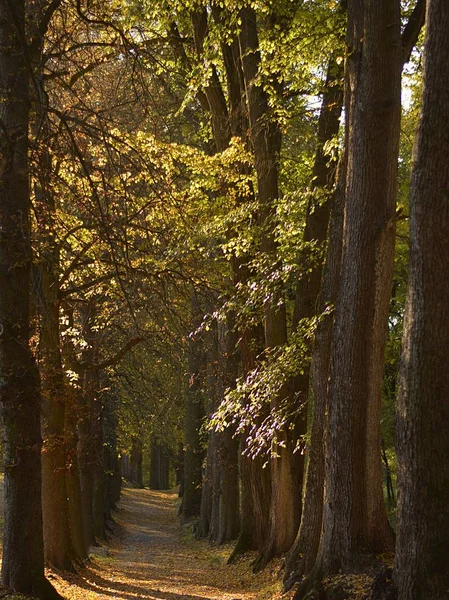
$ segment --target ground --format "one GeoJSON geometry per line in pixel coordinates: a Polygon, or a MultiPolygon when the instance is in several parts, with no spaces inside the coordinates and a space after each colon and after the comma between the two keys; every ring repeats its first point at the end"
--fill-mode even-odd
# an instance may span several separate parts
{"type": "MultiPolygon", "coordinates": [[[[274,600],[281,597],[280,591],[281,587],[277,577],[281,562],[275,561],[263,572],[257,575],[251,573],[250,556],[230,567],[225,563],[233,547],[214,547],[204,541],[198,541],[193,538],[190,527],[181,528],[177,514],[179,501],[176,493],[125,488],[118,509],[115,514],[115,523],[108,546],[95,549],[87,566],[74,575],[70,575],[49,571],[48,576],[57,589],[69,600],[274,600]]],[[[292,595],[282,597],[288,600],[292,595]]]]}

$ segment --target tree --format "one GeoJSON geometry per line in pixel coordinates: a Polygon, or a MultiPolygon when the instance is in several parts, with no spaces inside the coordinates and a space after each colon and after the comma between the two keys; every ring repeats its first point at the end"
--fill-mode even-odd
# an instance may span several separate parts
{"type": "Polygon", "coordinates": [[[335,313],[328,398],[328,413],[325,466],[325,491],[322,532],[318,554],[311,579],[342,571],[351,571],[365,552],[380,552],[392,548],[392,533],[388,524],[383,500],[380,454],[380,400],[383,357],[394,252],[395,203],[399,136],[401,56],[399,2],[361,2],[354,0],[348,3],[347,113],[347,157],[345,203],[345,221],[339,290],[335,313]]]}
{"type": "Polygon", "coordinates": [[[40,427],[40,391],[39,374],[30,349],[30,278],[31,256],[30,231],[30,198],[28,165],[29,93],[30,80],[27,61],[25,0],[3,2],[0,8],[0,61],[1,119],[0,158],[1,168],[0,191],[0,283],[1,287],[0,306],[1,341],[0,345],[1,401],[2,416],[5,433],[5,527],[2,578],[3,584],[18,591],[35,595],[46,600],[60,597],[44,576],[41,488],[41,455],[42,441],[40,427]]]}
{"type": "MultiPolygon", "coordinates": [[[[254,152],[257,181],[257,192],[262,232],[260,251],[264,260],[275,268],[279,268],[279,260],[275,235],[275,210],[276,202],[279,197],[279,159],[282,135],[279,124],[270,113],[268,94],[258,79],[261,59],[259,47],[256,12],[251,7],[245,7],[240,11],[241,27],[239,38],[239,44],[249,118],[251,140],[254,152]]],[[[300,433],[297,429],[289,430],[285,428],[279,435],[278,444],[270,462],[271,476],[271,497],[268,534],[259,558],[256,563],[256,568],[262,568],[272,557],[290,549],[299,525],[301,506],[298,500],[301,496],[303,462],[299,453],[293,454],[300,433]]],[[[282,290],[272,290],[264,306],[264,321],[266,349],[269,353],[287,343],[287,322],[285,301],[282,290]]],[[[287,381],[278,397],[273,396],[270,400],[272,409],[276,409],[281,401],[292,401],[292,381],[287,381]]]]}
{"type": "MultiPolygon", "coordinates": [[[[204,363],[205,359],[202,339],[196,339],[190,338],[188,352],[188,359],[185,396],[185,409],[184,429],[185,441],[183,482],[182,517],[184,521],[200,515],[202,474],[203,450],[200,437],[200,432],[204,411],[203,381],[204,377],[204,363]]],[[[196,291],[192,290],[191,302],[192,322],[196,331],[201,321],[200,299],[196,291]]]]}
{"type": "Polygon", "coordinates": [[[410,261],[397,413],[398,483],[398,533],[396,550],[395,577],[399,600],[425,599],[442,600],[449,595],[449,570],[446,562],[449,551],[449,439],[447,433],[449,425],[449,376],[447,366],[449,331],[447,308],[449,304],[449,258],[446,249],[449,230],[448,207],[449,170],[448,165],[449,139],[449,66],[446,59],[449,51],[447,32],[449,25],[449,6],[442,0],[428,0],[426,20],[424,83],[421,114],[416,141],[416,155],[412,173],[410,209],[410,261]]]}

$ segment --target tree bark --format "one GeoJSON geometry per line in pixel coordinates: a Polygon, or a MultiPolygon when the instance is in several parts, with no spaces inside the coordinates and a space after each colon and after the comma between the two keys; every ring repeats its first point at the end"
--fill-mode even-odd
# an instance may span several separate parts
{"type": "Polygon", "coordinates": [[[325,460],[324,442],[327,424],[326,418],[328,394],[328,387],[334,314],[333,309],[337,300],[341,261],[343,233],[346,162],[343,154],[338,167],[337,185],[334,195],[330,224],[328,245],[319,302],[319,313],[328,312],[317,326],[312,357],[311,371],[313,395],[313,411],[308,459],[302,517],[297,537],[294,544],[286,557],[284,580],[284,588],[288,589],[305,574],[309,573],[315,562],[319,546],[322,524],[325,460]]]}
{"type": "MultiPolygon", "coordinates": [[[[131,444],[131,455],[130,459],[131,465],[131,481],[140,488],[143,488],[143,478],[142,465],[143,461],[142,448],[142,442],[139,438],[133,437],[131,444]]],[[[151,472],[153,472],[153,446],[151,452],[151,472]]],[[[159,490],[163,488],[158,487],[152,489],[159,490]]],[[[156,453],[155,459],[157,455],[156,453]]]]}
{"type": "MultiPolygon", "coordinates": [[[[81,394],[79,387],[80,380],[73,382],[66,382],[66,403],[64,433],[67,455],[66,481],[71,537],[74,550],[76,555],[79,559],[84,560],[88,559],[89,544],[86,537],[85,526],[85,517],[83,510],[81,487],[80,460],[78,451],[79,447],[78,424],[80,420],[80,409],[82,405],[81,394]]],[[[70,336],[64,336],[63,355],[64,363],[68,369],[80,376],[74,346],[70,336]]],[[[64,305],[64,312],[69,330],[73,327],[73,310],[64,305]]]]}
{"type": "Polygon", "coordinates": [[[119,400],[113,386],[111,386],[111,390],[104,395],[103,435],[104,443],[105,490],[105,513],[107,520],[112,519],[112,512],[120,498],[121,490],[121,476],[118,451],[117,446],[117,425],[118,427],[117,407],[119,400]]]}
{"type": "MultiPolygon", "coordinates": [[[[93,436],[93,400],[96,388],[95,381],[96,374],[85,368],[81,373],[81,390],[78,398],[79,402],[78,437],[78,449],[82,506],[82,511],[84,518],[84,535],[88,548],[96,543],[94,528],[93,499],[93,465],[94,459],[93,436]]],[[[88,305],[82,307],[83,334],[87,342],[92,342],[90,330],[95,313],[94,304],[92,300],[88,305]]],[[[83,353],[83,359],[85,363],[94,363],[94,350],[91,343],[83,353]]]]}
{"type": "MultiPolygon", "coordinates": [[[[329,346],[332,316],[327,315],[319,325],[310,351],[315,357],[315,375],[313,415],[309,458],[306,475],[306,490],[300,528],[294,543],[286,558],[284,577],[284,586],[289,589],[296,579],[300,578],[310,562],[315,560],[321,527],[322,492],[324,469],[324,456],[322,442],[325,425],[324,421],[327,402],[327,385],[329,362],[329,346]]],[[[312,242],[320,248],[326,243],[333,196],[332,189],[335,179],[336,166],[325,153],[325,145],[338,134],[340,118],[343,102],[343,91],[342,87],[343,67],[331,58],[328,68],[318,127],[318,143],[312,176],[312,189],[326,191],[329,198],[321,205],[308,207],[303,242],[312,242]]],[[[336,201],[333,210],[332,238],[329,243],[323,287],[319,301],[323,268],[321,262],[315,263],[312,258],[312,268],[309,267],[306,254],[304,273],[297,286],[293,325],[295,330],[300,320],[322,313],[330,303],[335,302],[334,282],[338,281],[342,228],[342,201],[336,201]]],[[[305,424],[305,409],[308,399],[311,370],[306,364],[303,374],[296,379],[295,391],[303,411],[305,424]]]]}
{"type": "MultiPolygon", "coordinates": [[[[221,475],[221,485],[219,503],[219,510],[217,534],[217,540],[220,545],[237,538],[239,531],[239,462],[238,458],[239,450],[239,440],[234,435],[235,431],[234,427],[228,427],[220,436],[220,444],[218,453],[221,475]]],[[[221,371],[223,380],[222,393],[227,389],[235,388],[238,372],[238,356],[237,351],[238,337],[235,328],[235,319],[233,313],[228,313],[226,321],[219,329],[220,357],[221,361],[221,371]]]]}
{"type": "MultiPolygon", "coordinates": [[[[219,433],[212,429],[208,434],[208,441],[202,480],[201,501],[199,520],[196,530],[196,537],[201,540],[210,537],[211,541],[216,539],[218,528],[218,511],[220,494],[221,470],[218,458],[219,433]]],[[[218,325],[215,320],[205,336],[206,356],[206,418],[210,419],[216,410],[221,391],[219,383],[219,354],[218,325]]]]}
{"type": "MultiPolygon", "coordinates": [[[[68,466],[68,460],[65,431],[65,418],[67,395],[64,379],[60,346],[59,303],[59,252],[55,235],[55,201],[47,182],[51,172],[51,160],[47,147],[40,146],[48,143],[48,139],[40,140],[38,160],[40,180],[35,184],[36,210],[39,226],[44,233],[42,237],[37,303],[40,311],[41,323],[39,346],[39,369],[42,385],[42,428],[43,442],[42,467],[42,489],[44,552],[46,562],[59,569],[72,570],[75,557],[71,539],[66,473],[68,466]]],[[[48,135],[45,108],[38,103],[37,112],[41,132],[48,135]]],[[[38,78],[37,68],[34,76],[38,78]]]]}
{"type": "Polygon", "coordinates": [[[91,459],[92,495],[92,506],[94,535],[96,539],[106,540],[105,487],[104,449],[103,430],[103,416],[102,379],[98,371],[96,370],[90,373],[88,371],[86,392],[90,397],[92,409],[92,417],[91,430],[92,434],[91,445],[92,452],[91,459]]]}
{"type": "MultiPolygon", "coordinates": [[[[204,98],[199,100],[203,107],[211,113],[212,128],[216,151],[224,151],[229,145],[232,135],[241,138],[248,144],[248,108],[245,102],[245,86],[238,40],[236,36],[231,44],[223,43],[221,47],[225,67],[228,96],[228,104],[215,68],[204,91],[204,98]]],[[[259,457],[254,460],[241,455],[242,480],[241,529],[236,546],[229,560],[231,562],[241,553],[249,549],[261,549],[266,538],[271,488],[269,469],[262,469],[264,459],[259,457]]],[[[217,502],[212,501],[220,499],[219,512],[218,541],[233,537],[237,528],[238,492],[238,480],[236,480],[238,469],[235,459],[238,455],[237,440],[232,440],[232,433],[226,430],[220,443],[222,459],[230,468],[221,469],[220,493],[210,497],[211,504],[209,509],[214,516],[214,531],[216,530],[217,502]]],[[[244,372],[248,373],[249,365],[255,366],[255,357],[263,348],[259,341],[264,337],[257,326],[240,332],[239,346],[242,359],[244,372]]],[[[204,41],[208,27],[208,16],[206,11],[197,11],[192,17],[195,45],[198,57],[202,61],[204,52],[204,41]]],[[[235,286],[245,282],[248,277],[248,269],[244,259],[238,260],[234,257],[231,261],[235,286]]],[[[206,485],[205,496],[209,494],[209,479],[218,481],[218,469],[212,469],[212,465],[206,465],[206,485]]],[[[223,9],[215,4],[212,8],[212,14],[216,24],[223,25],[223,9]]],[[[241,164],[242,174],[248,176],[248,165],[241,164]]],[[[243,203],[249,198],[241,197],[236,201],[243,203]]],[[[242,438],[241,451],[245,450],[245,442],[242,438]]],[[[199,531],[205,529],[200,521],[199,531]]]]}
{"type": "MultiPolygon", "coordinates": [[[[247,7],[240,10],[241,28],[239,42],[249,116],[250,132],[255,158],[258,188],[257,192],[260,209],[260,224],[263,230],[261,245],[261,251],[267,262],[275,268],[279,268],[276,243],[274,234],[275,222],[275,203],[278,198],[278,164],[281,145],[281,134],[279,126],[270,111],[267,93],[258,81],[260,62],[260,55],[255,11],[251,8],[247,7]]],[[[259,557],[254,564],[255,570],[262,568],[271,558],[291,548],[300,523],[302,484],[302,459],[300,453],[294,453],[298,438],[298,429],[278,431],[277,456],[273,456],[270,461],[271,479],[271,499],[268,535],[259,557]]],[[[265,302],[265,339],[267,352],[271,351],[287,342],[287,328],[285,303],[282,290],[273,290],[271,297],[265,302]]],[[[293,388],[291,380],[285,384],[280,394],[270,400],[272,410],[277,409],[282,401],[292,402],[293,388]]]]}
{"type": "Polygon", "coordinates": [[[60,349],[58,289],[58,277],[53,260],[44,261],[42,265],[40,295],[42,311],[40,346],[40,361],[39,365],[42,383],[42,430],[44,441],[42,460],[42,491],[45,558],[48,563],[59,569],[72,570],[74,554],[70,535],[68,497],[66,474],[68,462],[65,434],[66,393],[62,368],[60,349]]]}
{"type": "Polygon", "coordinates": [[[426,23],[424,82],[422,109],[416,143],[416,155],[412,176],[411,190],[409,286],[407,294],[397,413],[398,485],[398,531],[394,577],[398,590],[398,600],[443,600],[449,595],[449,435],[449,373],[447,366],[449,347],[449,324],[447,310],[449,303],[449,256],[446,245],[449,235],[448,200],[449,178],[448,158],[449,154],[449,66],[447,59],[449,52],[449,5],[443,0],[428,0],[426,23]]]}
{"type": "Polygon", "coordinates": [[[329,384],[323,528],[314,575],[320,577],[332,573],[351,570],[360,560],[363,553],[391,550],[393,537],[387,520],[383,497],[380,449],[380,400],[383,357],[394,253],[395,209],[400,113],[401,46],[400,39],[400,2],[387,0],[353,0],[348,4],[349,85],[347,169],[344,236],[339,294],[336,310],[331,356],[331,375],[329,384]]]}
{"type": "Polygon", "coordinates": [[[25,0],[2,3],[0,7],[0,114],[2,125],[0,140],[0,382],[1,413],[4,430],[5,468],[5,486],[4,503],[5,521],[2,572],[2,584],[17,591],[47,599],[60,597],[44,576],[44,559],[41,492],[41,462],[40,385],[38,371],[30,349],[30,278],[31,256],[30,229],[30,201],[28,175],[29,77],[25,45],[25,0]]]}
{"type": "MultiPolygon", "coordinates": [[[[202,387],[203,369],[203,355],[204,351],[201,340],[190,339],[188,353],[188,379],[186,383],[185,402],[185,412],[184,433],[185,437],[183,487],[183,498],[181,512],[183,522],[200,515],[203,452],[199,436],[204,412],[202,387]]],[[[195,329],[199,325],[202,317],[196,292],[192,290],[192,321],[195,329]]]]}
{"type": "Polygon", "coordinates": [[[79,404],[78,406],[77,390],[73,389],[66,389],[66,400],[65,423],[64,427],[67,453],[66,480],[67,494],[71,540],[76,557],[84,562],[88,557],[89,546],[85,536],[85,517],[83,512],[78,451],[78,437],[77,430],[78,412],[79,404]]]}
{"type": "Polygon", "coordinates": [[[152,440],[151,447],[151,457],[150,480],[150,488],[156,490],[165,490],[169,488],[169,456],[166,447],[162,444],[152,440]]]}

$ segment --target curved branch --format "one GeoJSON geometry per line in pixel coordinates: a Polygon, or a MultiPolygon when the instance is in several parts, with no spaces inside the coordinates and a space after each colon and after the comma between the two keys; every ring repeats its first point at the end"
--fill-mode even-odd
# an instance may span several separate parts
{"type": "Polygon", "coordinates": [[[120,362],[125,355],[135,346],[141,342],[145,339],[141,337],[136,337],[131,339],[114,355],[108,359],[96,364],[91,363],[87,362],[79,362],[78,367],[83,370],[87,370],[87,369],[96,371],[104,369],[108,367],[113,366],[120,362]]]}
{"type": "Polygon", "coordinates": [[[402,33],[402,43],[403,55],[402,59],[404,65],[410,60],[412,51],[417,41],[420,32],[425,22],[426,4],[426,0],[417,0],[415,7],[402,33]]]}

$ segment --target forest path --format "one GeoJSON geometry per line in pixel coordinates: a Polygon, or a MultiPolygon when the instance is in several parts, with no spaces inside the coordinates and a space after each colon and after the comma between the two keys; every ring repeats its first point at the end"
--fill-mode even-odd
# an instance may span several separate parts
{"type": "Polygon", "coordinates": [[[76,575],[49,574],[53,583],[68,600],[132,600],[136,599],[155,600],[267,600],[279,597],[279,585],[275,583],[274,570],[280,565],[273,565],[271,569],[257,576],[252,574],[248,558],[235,565],[227,567],[226,560],[231,548],[218,548],[210,546],[207,542],[197,541],[180,528],[177,513],[178,498],[175,493],[125,488],[115,516],[116,522],[115,530],[109,545],[101,549],[104,556],[95,555],[88,567],[76,575]]]}

